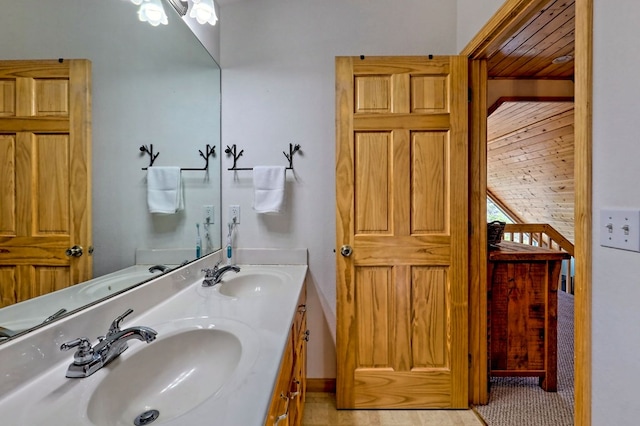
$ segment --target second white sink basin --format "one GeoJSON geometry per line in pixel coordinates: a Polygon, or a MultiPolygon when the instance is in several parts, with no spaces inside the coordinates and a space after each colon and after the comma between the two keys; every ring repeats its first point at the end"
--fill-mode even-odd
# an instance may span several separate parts
{"type": "Polygon", "coordinates": [[[254,273],[243,273],[242,271],[237,275],[226,275],[218,287],[218,291],[222,294],[226,296],[238,298],[247,297],[257,297],[282,291],[285,287],[286,280],[286,276],[279,274],[274,271],[254,273]]]}
{"type": "Polygon", "coordinates": [[[118,292],[135,284],[154,278],[162,274],[159,272],[152,273],[145,269],[145,270],[133,272],[125,274],[98,278],[79,285],[78,297],[82,298],[86,298],[90,300],[96,300],[118,292]]]}
{"type": "MultiPolygon", "coordinates": [[[[106,367],[110,371],[96,388],[89,401],[87,408],[88,419],[94,424],[107,426],[132,425],[138,416],[158,412],[158,418],[155,424],[166,422],[190,411],[220,391],[237,369],[243,356],[243,346],[239,338],[231,332],[214,328],[197,328],[183,331],[164,337],[159,333],[156,341],[144,346],[128,357],[124,354],[106,367]]],[[[133,345],[143,344],[133,340],[128,351],[132,350],[133,345]]]]}

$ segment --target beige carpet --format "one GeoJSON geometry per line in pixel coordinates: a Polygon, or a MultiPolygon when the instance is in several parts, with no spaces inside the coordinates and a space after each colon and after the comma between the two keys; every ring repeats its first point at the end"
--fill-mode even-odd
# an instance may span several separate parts
{"type": "Polygon", "coordinates": [[[574,401],[573,358],[574,349],[573,342],[573,333],[574,303],[572,295],[559,291],[558,296],[558,392],[545,392],[539,387],[537,378],[515,377],[497,377],[491,379],[490,400],[487,405],[476,406],[475,409],[489,426],[572,426],[574,401]]]}

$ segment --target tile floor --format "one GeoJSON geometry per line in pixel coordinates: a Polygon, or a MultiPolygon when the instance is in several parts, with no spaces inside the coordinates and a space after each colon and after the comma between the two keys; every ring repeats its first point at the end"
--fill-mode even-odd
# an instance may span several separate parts
{"type": "Polygon", "coordinates": [[[483,426],[486,424],[471,410],[342,410],[338,411],[335,407],[335,395],[330,393],[307,393],[302,426],[425,426],[483,426]]]}

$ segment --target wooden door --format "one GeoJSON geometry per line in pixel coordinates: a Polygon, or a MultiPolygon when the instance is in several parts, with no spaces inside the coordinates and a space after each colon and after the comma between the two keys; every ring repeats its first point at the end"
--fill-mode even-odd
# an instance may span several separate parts
{"type": "Polygon", "coordinates": [[[338,57],[336,61],[336,83],[337,145],[336,158],[337,252],[343,245],[353,248],[350,257],[337,254],[337,408],[466,408],[468,403],[467,243],[468,233],[467,210],[467,60],[463,57],[338,57]]]}
{"type": "Polygon", "coordinates": [[[90,62],[86,60],[31,60],[25,61],[0,61],[0,307],[8,305],[84,281],[91,277],[92,263],[88,252],[91,245],[91,190],[90,177],[91,129],[90,62]],[[76,245],[81,246],[85,253],[79,257],[66,256],[66,249],[76,245]]]}

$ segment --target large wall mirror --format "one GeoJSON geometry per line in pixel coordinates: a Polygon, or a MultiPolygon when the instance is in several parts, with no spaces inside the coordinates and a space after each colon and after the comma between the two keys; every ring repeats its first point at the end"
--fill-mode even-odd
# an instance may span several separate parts
{"type": "MultiPolygon", "coordinates": [[[[197,223],[202,240],[203,255],[221,248],[220,163],[220,68],[168,2],[164,4],[170,24],[154,27],[137,19],[137,7],[127,0],[21,0],[4,4],[0,26],[0,38],[5,41],[0,48],[0,60],[25,59],[89,59],[92,64],[92,102],[93,272],[94,278],[113,274],[136,265],[136,253],[141,249],[162,249],[175,251],[179,257],[174,263],[193,260],[196,256],[197,223]],[[200,154],[209,145],[215,149],[207,171],[182,171],[185,209],[175,215],[149,214],[146,198],[146,173],[143,169],[149,165],[149,156],[140,150],[140,146],[151,146],[158,155],[153,165],[201,168],[206,164],[200,154]],[[203,223],[203,208],[213,206],[213,220],[206,228],[203,223]]],[[[61,308],[71,312],[82,307],[71,302],[50,304],[56,292],[0,309],[0,328],[20,331],[31,327],[28,322],[20,325],[4,323],[3,313],[11,309],[14,320],[20,305],[42,302],[39,319],[29,318],[37,324],[61,308]]],[[[145,281],[153,277],[151,273],[139,277],[136,281],[145,281]]],[[[104,292],[96,292],[95,299],[106,297],[104,292]]],[[[169,263],[164,257],[156,263],[169,263]]]]}

